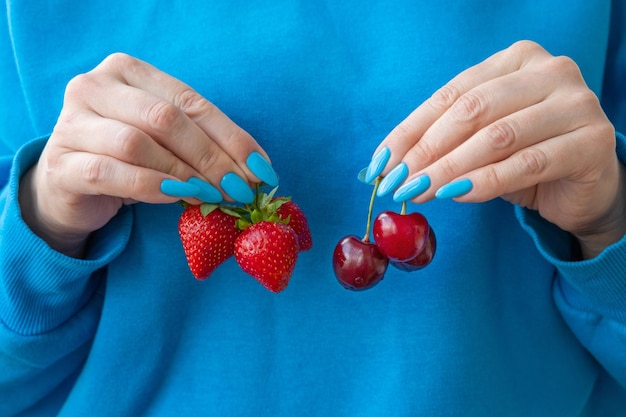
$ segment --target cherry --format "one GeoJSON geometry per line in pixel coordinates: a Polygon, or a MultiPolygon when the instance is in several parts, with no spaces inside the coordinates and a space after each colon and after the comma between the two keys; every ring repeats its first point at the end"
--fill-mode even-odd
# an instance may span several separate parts
{"type": "Polygon", "coordinates": [[[359,239],[357,236],[351,235],[341,239],[335,248],[333,256],[333,264],[334,272],[340,284],[345,288],[351,290],[364,290],[372,287],[382,280],[387,269],[389,261],[387,257],[383,255],[375,244],[368,241],[359,239]]]}
{"type": "Polygon", "coordinates": [[[349,290],[365,290],[371,288],[383,279],[389,263],[389,259],[381,253],[376,244],[369,240],[371,225],[373,206],[377,189],[381,179],[377,177],[370,202],[365,235],[361,240],[357,236],[349,235],[341,239],[335,248],[333,255],[333,268],[336,278],[343,287],[349,290]]]}
{"type": "Polygon", "coordinates": [[[406,215],[406,204],[403,204],[402,213],[396,213],[392,211],[384,211],[377,216],[373,225],[373,235],[376,243],[381,252],[393,262],[403,262],[408,261],[418,256],[423,250],[428,239],[429,225],[427,220],[422,214],[415,212],[406,215]]]}
{"type": "Polygon", "coordinates": [[[421,253],[411,260],[403,262],[392,261],[391,264],[398,269],[409,272],[419,270],[427,266],[433,259],[435,255],[437,243],[436,242],[436,237],[433,229],[429,225],[428,237],[424,248],[421,253]]]}

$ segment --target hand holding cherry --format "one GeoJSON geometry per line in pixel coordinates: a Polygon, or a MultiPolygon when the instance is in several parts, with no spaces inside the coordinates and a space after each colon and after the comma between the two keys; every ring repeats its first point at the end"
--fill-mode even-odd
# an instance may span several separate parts
{"type": "Polygon", "coordinates": [[[333,256],[333,268],[339,283],[347,289],[357,291],[372,288],[382,280],[389,264],[401,270],[409,272],[422,269],[432,261],[436,251],[436,239],[434,231],[422,214],[414,212],[406,215],[406,202],[403,203],[401,213],[386,211],[379,214],[374,221],[373,228],[374,242],[370,242],[370,232],[372,223],[373,205],[380,180],[380,176],[376,180],[369,207],[366,232],[362,240],[352,234],[341,239],[335,248],[333,256]]]}

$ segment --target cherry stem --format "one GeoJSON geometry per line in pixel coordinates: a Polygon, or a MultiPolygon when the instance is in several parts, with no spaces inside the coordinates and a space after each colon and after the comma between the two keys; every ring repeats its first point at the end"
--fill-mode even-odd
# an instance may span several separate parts
{"type": "Polygon", "coordinates": [[[380,176],[375,179],[374,188],[371,197],[369,206],[367,222],[366,227],[366,232],[364,237],[362,240],[363,242],[368,243],[370,234],[371,227],[371,223],[373,212],[373,208],[377,190],[381,181],[381,177],[380,176]]]}
{"type": "Polygon", "coordinates": [[[401,215],[405,215],[406,213],[407,208],[407,204],[405,200],[404,202],[403,200],[401,210],[401,215]]]}

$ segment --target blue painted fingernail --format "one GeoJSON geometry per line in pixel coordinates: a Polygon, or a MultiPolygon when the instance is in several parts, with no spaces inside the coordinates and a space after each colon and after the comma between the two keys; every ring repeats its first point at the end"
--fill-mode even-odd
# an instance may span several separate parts
{"type": "Polygon", "coordinates": [[[248,157],[246,161],[247,166],[252,172],[256,176],[262,181],[270,186],[274,187],[278,185],[279,180],[277,175],[270,163],[258,152],[254,151],[248,157]]]}
{"type": "Polygon", "coordinates": [[[372,184],[372,182],[366,182],[365,178],[366,172],[368,168],[364,168],[358,173],[357,178],[360,182],[367,184],[372,184]]]}
{"type": "Polygon", "coordinates": [[[204,202],[209,203],[218,203],[222,201],[222,196],[218,189],[209,183],[198,178],[192,177],[186,182],[197,187],[199,191],[195,196],[195,197],[204,202]]]}
{"type": "Polygon", "coordinates": [[[461,196],[467,193],[472,189],[473,185],[470,179],[462,179],[447,184],[443,186],[436,192],[435,196],[440,199],[453,198],[461,196]]]}
{"type": "Polygon", "coordinates": [[[375,178],[381,174],[389,160],[391,155],[389,147],[384,147],[374,155],[367,169],[365,176],[365,182],[368,183],[372,182],[375,178]]]}
{"type": "Polygon", "coordinates": [[[194,197],[198,193],[199,189],[195,185],[180,181],[169,179],[164,179],[161,184],[160,187],[161,192],[169,196],[180,198],[185,198],[194,197]]]}
{"type": "Polygon", "coordinates": [[[377,196],[381,197],[387,194],[392,191],[406,179],[409,173],[406,163],[402,162],[384,177],[380,183],[379,187],[377,191],[377,196]]]}
{"type": "Polygon", "coordinates": [[[230,172],[225,175],[222,179],[220,183],[221,188],[234,200],[241,203],[248,204],[254,202],[254,195],[247,182],[234,173],[230,172]]]}
{"type": "Polygon", "coordinates": [[[393,196],[393,200],[396,202],[403,202],[411,199],[416,197],[426,191],[430,187],[431,183],[429,175],[424,174],[406,183],[396,190],[393,196]]]}

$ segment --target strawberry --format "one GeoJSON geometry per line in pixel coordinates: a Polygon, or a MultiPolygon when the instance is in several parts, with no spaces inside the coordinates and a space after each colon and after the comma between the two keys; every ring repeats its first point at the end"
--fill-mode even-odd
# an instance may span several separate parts
{"type": "Polygon", "coordinates": [[[272,292],[280,292],[286,287],[291,277],[299,252],[310,249],[313,243],[307,220],[300,208],[287,197],[274,197],[277,187],[267,193],[261,192],[258,184],[255,198],[252,203],[242,206],[219,204],[203,204],[199,206],[192,206],[182,203],[186,208],[179,220],[179,232],[189,266],[194,276],[200,280],[206,279],[214,269],[233,255],[241,268],[272,292]]]}
{"type": "Polygon", "coordinates": [[[285,289],[288,284],[295,266],[298,254],[298,238],[294,230],[281,222],[274,222],[265,220],[249,225],[237,238],[235,244],[235,258],[242,270],[252,276],[268,290],[276,293],[285,289]]]}
{"type": "Polygon", "coordinates": [[[302,251],[306,251],[312,248],[312,238],[307,219],[306,218],[303,212],[297,204],[290,200],[284,202],[277,210],[277,215],[283,220],[288,220],[287,225],[293,229],[296,233],[298,238],[299,250],[302,251]]]}
{"type": "Polygon", "coordinates": [[[198,280],[204,280],[221,264],[233,255],[235,241],[240,232],[235,226],[237,217],[228,214],[218,208],[220,206],[213,204],[204,204],[200,205],[190,205],[185,208],[179,220],[179,233],[190,270],[198,280]]]}

